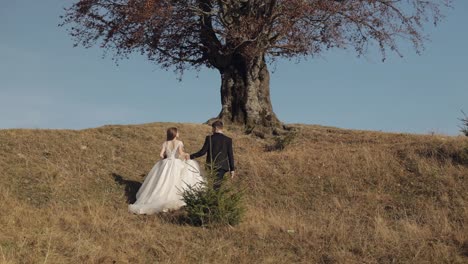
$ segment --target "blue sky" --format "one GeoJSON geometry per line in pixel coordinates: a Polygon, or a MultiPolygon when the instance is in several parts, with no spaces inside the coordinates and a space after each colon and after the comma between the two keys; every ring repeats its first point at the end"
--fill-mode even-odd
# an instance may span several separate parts
{"type": "MultiPolygon", "coordinates": [[[[73,42],[64,29],[58,26],[63,7],[73,1],[47,0],[34,0],[0,1],[0,128],[62,128],[79,129],[111,124],[133,124],[163,121],[201,123],[218,114],[220,107],[220,75],[215,71],[187,72],[181,83],[172,71],[166,71],[138,56],[120,62],[119,67],[108,57],[102,59],[103,51],[98,48],[86,49],[81,47],[73,48],[73,42]]],[[[404,49],[404,59],[392,54],[384,63],[375,51],[360,59],[352,51],[332,50],[321,57],[297,63],[282,60],[269,68],[274,70],[271,77],[271,94],[274,109],[280,119],[286,123],[316,124],[346,128],[396,132],[425,133],[433,132],[451,135],[458,135],[462,108],[468,113],[468,31],[468,1],[454,0],[454,10],[449,10],[446,20],[436,28],[428,27],[427,32],[432,37],[421,56],[417,55],[410,49],[404,49]]]]}

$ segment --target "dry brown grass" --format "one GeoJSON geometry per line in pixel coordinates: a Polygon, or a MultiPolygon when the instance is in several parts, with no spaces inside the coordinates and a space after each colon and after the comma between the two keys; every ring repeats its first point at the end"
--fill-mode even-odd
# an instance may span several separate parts
{"type": "Polygon", "coordinates": [[[243,223],[233,228],[204,229],[178,223],[177,218],[169,216],[138,216],[127,213],[127,193],[132,193],[155,162],[167,127],[174,125],[178,126],[186,146],[190,152],[197,151],[210,128],[204,125],[156,123],[136,126],[109,126],[78,131],[66,130],[0,130],[0,263],[286,263],[468,263],[468,138],[397,134],[346,130],[316,126],[295,125],[298,136],[282,151],[267,151],[274,141],[243,135],[241,129],[231,128],[228,133],[234,138],[239,177],[236,184],[245,189],[247,212],[243,223]]]}

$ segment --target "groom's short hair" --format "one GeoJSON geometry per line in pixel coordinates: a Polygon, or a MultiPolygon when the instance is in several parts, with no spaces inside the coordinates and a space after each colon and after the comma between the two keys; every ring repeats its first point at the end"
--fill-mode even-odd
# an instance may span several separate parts
{"type": "Polygon", "coordinates": [[[220,120],[216,120],[216,121],[212,123],[212,127],[216,129],[216,128],[219,129],[223,129],[223,122],[220,120]]]}

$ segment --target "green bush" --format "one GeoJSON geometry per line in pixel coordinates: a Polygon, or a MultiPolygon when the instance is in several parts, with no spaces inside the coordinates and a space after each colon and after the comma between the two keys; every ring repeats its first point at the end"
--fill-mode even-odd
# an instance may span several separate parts
{"type": "Polygon", "coordinates": [[[185,210],[187,214],[187,220],[192,224],[198,226],[234,225],[240,224],[244,212],[243,201],[243,193],[233,186],[226,178],[222,183],[220,188],[216,190],[213,185],[216,178],[216,172],[210,169],[205,177],[205,182],[193,186],[189,186],[184,190],[182,194],[184,202],[186,203],[185,210]]]}
{"type": "Polygon", "coordinates": [[[464,118],[462,118],[458,119],[462,122],[462,126],[460,126],[460,131],[466,136],[468,136],[468,117],[462,110],[462,112],[464,116],[464,118]]]}
{"type": "Polygon", "coordinates": [[[297,136],[297,133],[295,132],[287,132],[287,133],[283,135],[279,135],[275,137],[274,138],[274,143],[271,145],[267,146],[267,151],[281,151],[285,149],[288,145],[291,145],[297,136]]]}

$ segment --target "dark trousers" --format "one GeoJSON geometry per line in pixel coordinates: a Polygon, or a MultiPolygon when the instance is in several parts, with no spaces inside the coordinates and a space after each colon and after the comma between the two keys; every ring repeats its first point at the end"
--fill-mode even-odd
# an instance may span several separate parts
{"type": "Polygon", "coordinates": [[[216,178],[214,182],[214,186],[213,186],[215,190],[219,190],[219,187],[220,189],[225,173],[226,175],[227,170],[221,168],[216,170],[216,178]]]}

